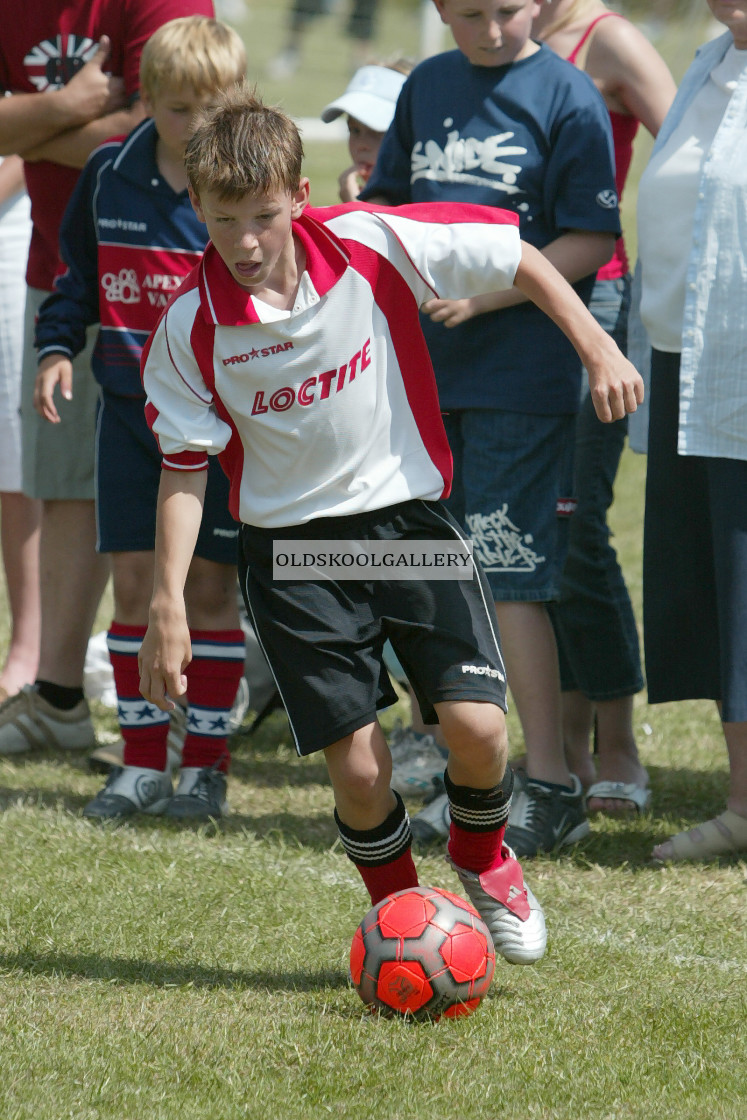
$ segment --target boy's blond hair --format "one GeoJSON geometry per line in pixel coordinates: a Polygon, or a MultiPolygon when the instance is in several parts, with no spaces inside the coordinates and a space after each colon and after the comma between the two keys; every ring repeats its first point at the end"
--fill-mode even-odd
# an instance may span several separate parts
{"type": "Polygon", "coordinates": [[[150,100],[165,90],[176,90],[187,87],[200,96],[231,87],[245,78],[247,61],[245,46],[238,33],[220,21],[202,16],[188,16],[171,20],[160,27],[146,42],[142,51],[140,69],[140,88],[150,100]]]}
{"type": "Polygon", "coordinates": [[[198,196],[204,191],[210,191],[227,200],[237,200],[248,194],[268,194],[278,191],[295,192],[299,187],[304,152],[299,132],[293,121],[278,108],[265,106],[255,91],[243,84],[221,93],[215,106],[199,114],[194,134],[188,144],[185,155],[185,165],[190,186],[198,196]]]}

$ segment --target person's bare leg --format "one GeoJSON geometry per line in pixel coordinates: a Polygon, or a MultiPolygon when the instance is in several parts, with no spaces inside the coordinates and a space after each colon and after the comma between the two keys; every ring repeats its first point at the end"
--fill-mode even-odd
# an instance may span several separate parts
{"type": "Polygon", "coordinates": [[[747,722],[731,722],[722,724],[726,742],[730,768],[729,777],[729,792],[727,798],[727,808],[740,816],[747,818],[747,722]]]}
{"type": "Polygon", "coordinates": [[[35,681],[38,667],[41,623],[39,580],[39,548],[41,503],[19,492],[4,492],[0,494],[2,555],[6,580],[10,613],[10,642],[0,679],[0,694],[14,695],[25,685],[35,681]]]}
{"type": "Polygon", "coordinates": [[[526,748],[526,765],[528,777],[563,786],[572,786],[572,781],[562,743],[560,687],[556,640],[549,616],[542,603],[498,602],[496,608],[509,687],[520,719],[526,748]]]}
{"type": "Polygon", "coordinates": [[[111,553],[111,566],[114,606],[114,620],[121,625],[130,626],[147,626],[154,578],[155,554],[151,551],[133,551],[111,553]]]}
{"type": "Polygon", "coordinates": [[[390,787],[391,775],[391,758],[386,740],[377,721],[330,745],[324,752],[339,816],[344,823],[357,830],[374,829],[384,821],[396,806],[396,801],[390,787]]]}
{"type": "Polygon", "coordinates": [[[584,790],[596,780],[596,769],[591,749],[591,744],[594,722],[594,706],[581,691],[564,691],[561,697],[562,730],[565,755],[569,770],[577,775],[584,790]]]}
{"type": "Polygon", "coordinates": [[[185,587],[185,599],[189,624],[194,630],[223,630],[238,629],[240,625],[236,588],[237,574],[235,565],[219,563],[197,556],[193,556],[190,566],[185,587]]]}
{"type": "MultiPolygon", "coordinates": [[[[598,758],[598,780],[632,783],[645,788],[648,784],[648,774],[640,760],[633,728],[633,696],[626,696],[596,703],[598,758]]],[[[630,802],[609,798],[592,797],[587,805],[590,810],[611,813],[629,812],[632,808],[630,802]]]]}
{"type": "Polygon", "coordinates": [[[455,784],[476,789],[490,789],[501,782],[505,772],[508,756],[508,743],[504,713],[498,706],[485,702],[460,701],[438,703],[437,708],[444,737],[449,749],[448,769],[450,778],[455,784]]]}
{"type": "Polygon", "coordinates": [[[41,648],[37,677],[65,687],[78,688],[82,686],[85,654],[101,596],[109,576],[109,558],[95,551],[96,536],[94,502],[86,500],[44,501],[41,528],[40,560],[41,614],[41,648]]]}

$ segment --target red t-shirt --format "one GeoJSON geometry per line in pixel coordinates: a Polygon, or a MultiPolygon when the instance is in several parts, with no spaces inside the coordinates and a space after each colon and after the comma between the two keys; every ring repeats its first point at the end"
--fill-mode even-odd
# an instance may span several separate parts
{"type": "MultiPolygon", "coordinates": [[[[140,55],[144,44],[153,32],[170,19],[191,14],[214,16],[213,0],[62,0],[35,0],[19,5],[0,27],[0,89],[12,93],[40,92],[63,86],[93,56],[102,35],[109,35],[112,50],[105,66],[112,74],[123,78],[128,96],[133,100],[138,91],[140,55]]],[[[25,164],[26,180],[31,203],[33,226],[27,273],[29,286],[50,291],[60,266],[58,255],[58,233],[62,216],[80,171],[47,161],[25,164]]]]}

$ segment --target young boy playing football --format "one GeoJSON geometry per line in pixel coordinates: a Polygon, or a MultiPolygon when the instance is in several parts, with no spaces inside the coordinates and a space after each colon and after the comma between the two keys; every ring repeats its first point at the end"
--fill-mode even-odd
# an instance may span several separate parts
{"type": "Polygon", "coordinates": [[[323,749],[332,784],[340,839],[375,903],[388,894],[417,884],[408,816],[401,798],[390,789],[391,758],[375,712],[395,698],[382,664],[382,646],[390,638],[427,717],[440,723],[450,751],[445,781],[453,817],[447,851],[457,875],[491,931],[497,951],[513,963],[531,963],[544,955],[545,918],[503,837],[514,778],[507,763],[504,668],[487,586],[477,568],[468,580],[275,578],[272,550],[302,552],[323,540],[365,547],[465,542],[463,533],[439,502],[449,491],[451,460],[417,308],[435,294],[461,296],[515,284],[558,322],[582,353],[600,418],[608,420],[634,410],[642,392],[640,378],[568,285],[538,251],[520,241],[514,218],[494,208],[447,204],[390,208],[357,204],[311,210],[300,139],[293,121],[246,90],[235,90],[201,118],[184,158],[192,203],[211,237],[205,255],[167,308],[142,355],[147,417],[163,454],[156,541],[156,571],[149,626],[140,654],[142,693],[165,711],[184,691],[191,650],[182,592],[199,526],[208,456],[218,454],[230,478],[232,511],[241,520],[239,572],[247,609],[276,678],[300,756],[323,749]]]}
{"type": "Polygon", "coordinates": [[[207,237],[190,204],[183,158],[196,111],[214,101],[219,90],[245,78],[246,52],[239,34],[217,20],[192,15],[167,22],[147,41],[141,57],[141,94],[148,118],[126,137],[110,140],[91,154],[67,208],[61,229],[61,252],[68,269],[40,310],[36,333],[40,361],[35,402],[42,415],[56,423],[55,389],[59,384],[63,397],[72,397],[72,358],[82,349],[88,324],[101,324],[91,368],[101,387],[96,454],[96,508],[99,551],[111,553],[115,612],[108,636],[123,742],[123,766],[114,767],[103,789],[83,810],[88,818],[119,819],[141,812],[177,818],[206,819],[220,816],[225,809],[229,715],[244,668],[245,645],[236,605],[236,524],[228,512],[228,486],[217,462],[211,467],[205,513],[186,588],[194,654],[189,673],[187,723],[178,784],[174,793],[167,757],[168,715],[141,700],[137,656],[146,627],[153,576],[156,506],[161,456],[144,417],[140,364],[142,347],[172,292],[201,257],[207,237]]]}

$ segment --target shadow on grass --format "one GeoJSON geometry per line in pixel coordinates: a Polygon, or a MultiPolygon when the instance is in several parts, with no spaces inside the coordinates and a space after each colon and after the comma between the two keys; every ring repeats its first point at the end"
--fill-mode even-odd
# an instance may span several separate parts
{"type": "Polygon", "coordinates": [[[31,804],[40,808],[61,809],[74,815],[80,815],[84,806],[91,800],[90,795],[84,794],[73,794],[69,789],[29,786],[13,788],[0,785],[0,811],[4,811],[21,804],[31,804]]]}
{"type": "Polygon", "coordinates": [[[232,753],[231,777],[256,785],[276,789],[286,786],[301,787],[311,784],[329,786],[329,779],[325,762],[320,754],[305,758],[276,756],[272,757],[258,751],[254,753],[250,750],[240,754],[232,753]]]}
{"type": "MultiPolygon", "coordinates": [[[[582,869],[600,865],[610,867],[627,866],[631,871],[650,866],[652,848],[674,833],[694,826],[724,810],[728,782],[726,771],[665,768],[648,765],[653,802],[650,811],[640,816],[616,817],[599,814],[590,817],[591,834],[577,845],[540,857],[545,860],[568,861],[582,869]]],[[[281,806],[262,804],[262,790],[329,785],[326,769],[322,759],[299,759],[274,745],[239,757],[232,763],[231,780],[242,787],[242,794],[253,808],[253,790],[259,791],[257,811],[235,811],[219,822],[185,824],[142,814],[119,823],[103,823],[100,827],[152,830],[155,826],[171,831],[186,828],[208,829],[218,835],[252,834],[252,838],[284,841],[314,851],[327,851],[336,841],[337,833],[330,811],[291,812],[281,806]]],[[[52,788],[32,784],[15,788],[0,785],[0,812],[20,802],[79,815],[91,796],[74,793],[61,782],[52,788]]],[[[444,839],[429,845],[416,845],[416,852],[432,854],[444,849],[444,839]]],[[[18,760],[20,770],[33,760],[18,760]]],[[[76,769],[81,765],[80,758],[73,763],[76,769]]],[[[412,814],[420,807],[412,804],[412,814]]],[[[531,868],[530,858],[523,861],[531,868]]]]}
{"type": "Polygon", "coordinates": [[[29,950],[12,953],[0,953],[0,972],[22,972],[29,975],[59,976],[133,984],[145,983],[157,988],[186,987],[205,989],[244,989],[265,992],[303,992],[345,989],[349,986],[347,973],[338,969],[287,971],[261,969],[248,971],[166,962],[105,956],[96,954],[57,953],[37,954],[29,950]]]}

